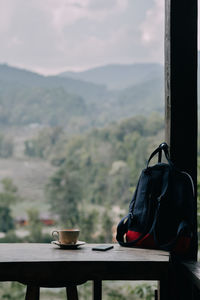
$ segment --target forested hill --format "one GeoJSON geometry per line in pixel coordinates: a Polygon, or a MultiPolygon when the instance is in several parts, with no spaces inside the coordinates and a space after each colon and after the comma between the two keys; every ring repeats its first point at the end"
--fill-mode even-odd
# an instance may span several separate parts
{"type": "MultiPolygon", "coordinates": [[[[32,157],[36,157],[51,161],[53,165],[62,166],[60,165],[65,164],[65,168],[72,172],[78,168],[80,172],[84,167],[89,169],[92,165],[97,167],[96,172],[98,172],[103,167],[111,169],[112,163],[115,161],[125,161],[129,167],[133,169],[135,174],[144,167],[144,163],[150,153],[157,144],[162,142],[163,139],[164,123],[163,117],[155,113],[148,117],[137,116],[123,120],[123,121],[114,123],[102,129],[94,129],[87,133],[69,138],[61,128],[48,128],[41,130],[37,136],[30,140],[26,140],[25,145],[25,155],[32,157]]],[[[89,170],[84,174],[86,175],[89,170]]]]}
{"type": "MultiPolygon", "coordinates": [[[[61,219],[66,220],[66,215],[73,216],[75,211],[79,213],[76,207],[81,208],[80,215],[83,216],[85,207],[89,211],[91,205],[97,205],[99,211],[107,208],[105,207],[120,205],[120,207],[127,209],[140,172],[146,166],[146,162],[150,154],[157,145],[163,141],[164,129],[164,119],[156,115],[149,117],[137,116],[109,126],[103,129],[95,129],[89,133],[84,135],[75,137],[67,142],[63,148],[63,158],[58,169],[51,178],[47,187],[48,197],[54,212],[58,213],[61,219]],[[72,213],[68,213],[71,208],[72,213]]],[[[44,150],[44,154],[48,152],[52,154],[54,151],[54,159],[58,154],[58,147],[47,141],[45,150],[43,147],[43,140],[41,136],[29,144],[44,150]]],[[[56,144],[59,145],[59,140],[56,144]]],[[[42,153],[38,150],[37,153],[42,153]]]]}
{"type": "Polygon", "coordinates": [[[102,66],[90,69],[85,71],[79,72],[64,72],[58,75],[64,77],[70,77],[76,79],[84,80],[86,82],[90,82],[98,84],[103,84],[110,89],[118,89],[116,90],[127,88],[131,86],[143,83],[151,79],[159,78],[163,78],[164,73],[164,69],[161,64],[151,63],[138,63],[134,64],[127,65],[117,64],[102,66]]]}
{"type": "Polygon", "coordinates": [[[72,93],[77,93],[77,91],[85,97],[92,97],[94,92],[95,95],[99,93],[102,94],[106,88],[102,85],[92,83],[88,83],[78,79],[74,80],[74,79],[69,77],[63,78],[56,76],[45,76],[23,69],[12,67],[6,64],[0,64],[0,83],[8,83],[17,86],[23,86],[42,87],[46,88],[63,87],[67,92],[72,93]]]}
{"type": "MultiPolygon", "coordinates": [[[[0,66],[0,122],[1,126],[26,126],[33,123],[48,126],[62,126],[73,132],[82,132],[94,127],[102,127],[114,121],[140,114],[147,114],[153,111],[162,111],[164,104],[163,94],[164,94],[163,80],[162,76],[154,78],[155,72],[148,70],[143,77],[138,75],[139,81],[131,84],[125,88],[113,90],[108,90],[106,86],[68,77],[50,76],[44,76],[25,70],[11,67],[5,64],[0,66]]],[[[110,76],[111,83],[115,81],[114,76],[112,81],[110,76]]],[[[137,74],[137,65],[135,72],[137,74]]],[[[146,68],[144,63],[143,69],[146,68]]]]}

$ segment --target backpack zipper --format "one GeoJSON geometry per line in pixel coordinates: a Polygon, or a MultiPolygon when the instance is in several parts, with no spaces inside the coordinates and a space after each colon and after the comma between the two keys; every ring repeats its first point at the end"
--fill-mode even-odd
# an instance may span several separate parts
{"type": "Polygon", "coordinates": [[[130,218],[133,219],[133,211],[131,211],[130,213],[129,211],[130,218]]]}

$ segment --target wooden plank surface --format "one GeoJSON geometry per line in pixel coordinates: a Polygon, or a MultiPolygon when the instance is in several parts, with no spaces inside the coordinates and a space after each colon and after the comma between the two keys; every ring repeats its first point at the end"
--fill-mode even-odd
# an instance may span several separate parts
{"type": "Polygon", "coordinates": [[[79,262],[83,261],[88,262],[94,261],[117,262],[130,261],[164,262],[169,261],[169,253],[165,251],[144,249],[130,248],[122,247],[117,244],[114,245],[114,248],[108,251],[92,251],[92,248],[97,245],[93,244],[87,244],[78,248],[73,250],[61,249],[55,245],[49,244],[25,244],[21,243],[19,244],[0,244],[0,264],[3,262],[39,262],[52,261],[50,262],[69,261],[79,262]]]}
{"type": "Polygon", "coordinates": [[[76,250],[64,250],[50,244],[0,244],[0,281],[15,281],[26,282],[30,284],[37,284],[49,285],[50,283],[62,286],[67,281],[96,280],[158,280],[168,272],[169,262],[169,253],[164,251],[136,249],[130,248],[125,248],[118,245],[114,245],[114,249],[104,252],[96,251],[92,251],[93,244],[87,244],[76,250]]]}

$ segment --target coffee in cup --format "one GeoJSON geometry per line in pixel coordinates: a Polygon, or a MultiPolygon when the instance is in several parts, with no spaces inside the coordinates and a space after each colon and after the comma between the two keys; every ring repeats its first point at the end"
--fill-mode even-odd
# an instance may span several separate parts
{"type": "Polygon", "coordinates": [[[55,238],[56,236],[56,240],[61,244],[75,244],[77,243],[80,231],[79,229],[65,229],[61,230],[55,230],[52,232],[52,236],[55,238]]]}

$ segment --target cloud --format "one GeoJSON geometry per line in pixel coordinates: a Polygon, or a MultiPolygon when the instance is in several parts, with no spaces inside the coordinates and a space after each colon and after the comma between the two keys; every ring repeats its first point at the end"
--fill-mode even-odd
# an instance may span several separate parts
{"type": "Polygon", "coordinates": [[[12,7],[9,2],[8,2],[6,7],[3,6],[3,2],[0,2],[0,33],[3,32],[3,33],[8,31],[11,22],[12,16],[12,7]]]}
{"type": "Polygon", "coordinates": [[[54,0],[48,0],[45,2],[41,2],[41,6],[52,16],[52,21],[53,25],[60,34],[66,27],[74,24],[78,21],[82,19],[86,18],[91,21],[102,22],[106,18],[111,15],[113,15],[117,13],[121,13],[127,6],[127,0],[112,0],[108,1],[102,0],[60,0],[58,1],[54,0]]]}
{"type": "MultiPolygon", "coordinates": [[[[162,50],[163,52],[164,44],[164,19],[165,5],[165,1],[161,0],[154,0],[154,4],[151,8],[146,11],[146,16],[140,27],[141,31],[141,37],[144,47],[148,47],[155,50],[155,58],[162,50]]],[[[198,48],[200,51],[200,34],[198,34],[198,48]]],[[[198,5],[198,16],[200,16],[200,9],[200,5],[198,5]]],[[[198,19],[198,26],[200,32],[200,17],[198,19]]]]}
{"type": "Polygon", "coordinates": [[[159,9],[159,3],[154,0],[55,0],[14,0],[0,0],[0,37],[1,41],[0,56],[0,62],[6,62],[12,65],[23,67],[47,74],[54,71],[54,73],[68,69],[82,69],[92,67],[98,65],[112,63],[128,63],[142,61],[162,61],[162,56],[161,51],[155,54],[152,48],[160,49],[160,33],[159,37],[156,36],[157,24],[162,21],[157,17],[157,22],[155,25],[155,16],[159,9]]]}
{"type": "MultiPolygon", "coordinates": [[[[55,73],[69,69],[74,70],[79,70],[92,67],[103,64],[116,63],[157,62],[164,63],[164,0],[158,0],[46,0],[0,0],[0,37],[1,41],[0,54],[0,63],[6,62],[10,64],[44,73],[44,74],[55,73]]],[[[199,50],[200,48],[200,34],[199,37],[199,50]]]]}
{"type": "Polygon", "coordinates": [[[154,0],[154,6],[146,12],[146,17],[144,21],[141,26],[141,31],[142,33],[141,38],[144,44],[148,44],[153,43],[159,39],[159,40],[164,36],[163,31],[164,33],[164,1],[162,0],[154,0]]]}
{"type": "Polygon", "coordinates": [[[149,55],[154,59],[159,58],[160,60],[163,56],[164,50],[164,23],[165,5],[165,1],[161,0],[154,0],[154,3],[152,7],[146,11],[146,15],[145,18],[140,27],[141,33],[141,38],[142,44],[144,47],[148,47],[149,51],[149,55]]]}

